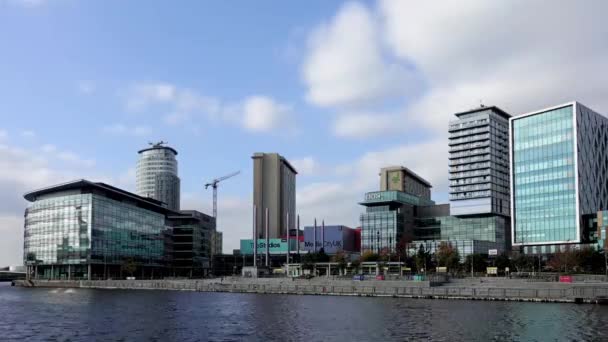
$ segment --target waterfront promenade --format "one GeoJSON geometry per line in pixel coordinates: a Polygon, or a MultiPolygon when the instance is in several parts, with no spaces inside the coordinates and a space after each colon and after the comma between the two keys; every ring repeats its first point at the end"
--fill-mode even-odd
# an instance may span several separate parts
{"type": "Polygon", "coordinates": [[[322,278],[304,279],[274,278],[260,278],[256,279],[235,277],[194,280],[134,280],[64,281],[60,280],[50,281],[42,280],[16,281],[14,285],[30,287],[73,288],[155,290],[173,290],[207,292],[222,292],[272,294],[317,295],[392,297],[442,299],[550,302],[583,303],[606,303],[608,296],[608,283],[602,282],[575,283],[533,282],[522,279],[481,278],[458,279],[442,284],[432,283],[428,281],[412,281],[394,280],[380,281],[372,280],[358,281],[322,278]]]}

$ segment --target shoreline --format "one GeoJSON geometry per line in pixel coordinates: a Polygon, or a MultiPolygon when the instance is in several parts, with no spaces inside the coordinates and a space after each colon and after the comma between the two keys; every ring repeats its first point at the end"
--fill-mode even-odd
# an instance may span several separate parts
{"type": "Polygon", "coordinates": [[[380,281],[323,280],[294,280],[265,278],[255,279],[231,278],[225,279],[183,280],[103,280],[95,281],[63,280],[43,281],[39,280],[29,281],[24,280],[14,281],[14,285],[24,287],[51,288],[75,288],[117,290],[150,290],[239,293],[299,295],[370,297],[426,299],[494,301],[508,301],[546,303],[608,304],[608,284],[599,283],[589,284],[533,283],[520,282],[505,288],[506,283],[475,283],[459,285],[449,284],[436,286],[426,282],[380,281]]]}

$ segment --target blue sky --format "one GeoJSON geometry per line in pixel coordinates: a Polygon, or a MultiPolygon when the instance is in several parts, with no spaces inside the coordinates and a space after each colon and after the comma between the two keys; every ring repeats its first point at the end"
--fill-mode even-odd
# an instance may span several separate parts
{"type": "Polygon", "coordinates": [[[447,200],[447,124],[452,114],[484,103],[497,105],[516,114],[575,99],[602,113],[608,112],[608,93],[605,86],[608,29],[597,13],[605,13],[606,3],[590,1],[585,7],[565,2],[550,8],[536,1],[515,1],[503,4],[480,1],[448,1],[440,6],[412,1],[347,2],[221,1],[144,1],[0,0],[0,169],[0,233],[7,238],[0,242],[0,265],[20,263],[22,238],[23,192],[64,180],[87,178],[134,190],[134,169],[138,150],[153,140],[166,140],[177,149],[182,183],[182,207],[210,211],[211,192],[203,190],[204,181],[241,169],[242,174],[220,185],[219,229],[224,231],[224,251],[229,253],[250,230],[252,152],[280,152],[299,168],[297,204],[304,225],[316,217],[332,224],[357,225],[361,208],[356,204],[365,191],[377,189],[379,167],[402,164],[411,168],[434,183],[434,198],[441,203],[447,200]]]}

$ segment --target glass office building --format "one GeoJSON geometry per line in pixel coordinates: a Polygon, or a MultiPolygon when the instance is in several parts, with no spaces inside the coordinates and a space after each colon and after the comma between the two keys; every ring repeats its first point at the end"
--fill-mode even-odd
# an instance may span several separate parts
{"type": "Polygon", "coordinates": [[[38,190],[25,194],[25,199],[33,203],[25,210],[24,241],[24,262],[31,272],[40,278],[55,279],[90,279],[106,277],[120,277],[129,263],[128,272],[139,277],[150,277],[161,274],[166,265],[165,240],[170,231],[165,219],[168,209],[159,202],[148,198],[144,198],[106,184],[80,180],[38,190]]]}
{"type": "Polygon", "coordinates": [[[376,253],[384,251],[395,252],[398,245],[403,237],[408,236],[413,237],[414,217],[415,206],[420,205],[433,205],[433,201],[419,197],[415,195],[399,191],[379,191],[375,192],[370,192],[365,194],[365,200],[359,204],[366,206],[366,212],[360,216],[362,229],[361,232],[361,252],[370,251],[376,253]]]}
{"type": "Polygon", "coordinates": [[[584,106],[576,102],[572,102],[511,118],[511,152],[512,240],[514,246],[522,246],[527,251],[546,253],[554,252],[560,245],[588,243],[593,239],[584,221],[584,216],[597,213],[608,206],[608,119],[584,106]]]}
{"type": "Polygon", "coordinates": [[[211,269],[211,262],[212,256],[216,253],[221,255],[221,249],[219,253],[215,252],[217,235],[215,224],[215,218],[197,211],[190,210],[186,211],[182,211],[178,214],[168,216],[169,223],[172,228],[171,272],[175,276],[195,277],[208,275],[211,269]]]}

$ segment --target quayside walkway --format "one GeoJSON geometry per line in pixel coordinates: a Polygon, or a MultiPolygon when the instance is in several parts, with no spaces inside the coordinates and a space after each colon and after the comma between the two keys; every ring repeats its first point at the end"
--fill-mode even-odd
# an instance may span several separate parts
{"type": "Polygon", "coordinates": [[[584,303],[598,303],[603,304],[608,302],[608,283],[579,283],[531,282],[519,279],[497,279],[479,278],[449,282],[441,285],[425,281],[384,281],[368,280],[362,281],[325,279],[253,278],[228,277],[223,278],[196,280],[185,279],[181,280],[123,280],[75,281],[17,280],[14,285],[29,287],[80,288],[110,289],[173,290],[208,292],[224,292],[270,294],[329,295],[384,297],[455,299],[512,301],[561,302],[584,303]]]}

